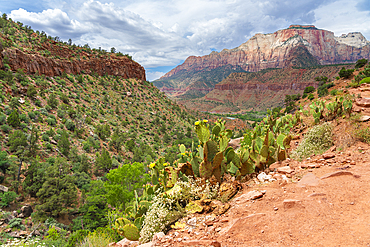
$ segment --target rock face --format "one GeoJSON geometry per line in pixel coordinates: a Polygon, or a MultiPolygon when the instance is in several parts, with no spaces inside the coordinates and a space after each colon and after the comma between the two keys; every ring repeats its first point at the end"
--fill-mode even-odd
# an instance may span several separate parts
{"type": "MultiPolygon", "coordinates": [[[[202,109],[203,111],[223,113],[224,112],[240,112],[254,110],[263,110],[283,105],[286,94],[302,94],[306,87],[311,86],[317,88],[318,83],[314,78],[318,76],[325,76],[329,78],[335,78],[343,65],[339,66],[321,66],[310,68],[297,68],[269,69],[250,73],[242,72],[229,74],[229,76],[214,86],[213,90],[205,95],[203,98],[183,100],[178,99],[178,103],[185,105],[190,109],[202,109]]],[[[344,65],[345,69],[353,68],[353,65],[344,65]]]]}
{"type": "Polygon", "coordinates": [[[192,83],[202,80],[214,85],[221,81],[224,78],[216,77],[210,78],[206,76],[199,76],[200,72],[207,73],[215,69],[215,73],[219,73],[218,69],[228,66],[228,70],[243,70],[249,72],[254,72],[270,68],[284,68],[293,66],[300,67],[348,63],[353,63],[362,58],[370,58],[370,44],[361,33],[356,32],[343,35],[339,37],[335,37],[333,32],[319,29],[311,25],[307,26],[295,25],[291,25],[288,29],[280,30],[270,34],[257,34],[238,47],[233,49],[225,49],[220,52],[213,51],[211,54],[199,57],[193,56],[187,58],[184,63],[176,67],[154,83],[159,88],[166,87],[167,92],[172,91],[168,88],[180,89],[184,89],[192,83]],[[189,79],[192,75],[197,77],[197,80],[189,79]]]}
{"type": "Polygon", "coordinates": [[[306,48],[310,54],[318,60],[321,65],[344,63],[352,63],[362,58],[369,58],[370,54],[370,42],[366,40],[362,34],[357,32],[335,37],[333,32],[325,30],[318,29],[313,26],[309,26],[291,25],[288,29],[280,30],[270,34],[257,34],[247,41],[238,47],[230,50],[226,49],[218,53],[214,51],[209,55],[198,57],[192,56],[187,58],[183,64],[178,66],[163,76],[163,78],[169,77],[182,70],[200,70],[220,67],[229,64],[241,67],[248,72],[253,72],[269,68],[283,68],[291,65],[287,56],[298,46],[302,46],[306,48]]]}
{"type": "MultiPolygon", "coordinates": [[[[36,53],[34,54],[29,54],[17,49],[11,49],[7,48],[0,52],[0,62],[6,56],[8,57],[9,65],[13,71],[20,69],[24,69],[25,72],[29,74],[44,74],[48,76],[60,76],[64,71],[68,74],[79,74],[84,72],[89,74],[93,72],[103,76],[104,74],[119,76],[126,78],[136,78],[142,80],[146,80],[144,68],[139,64],[125,56],[110,58],[90,58],[88,53],[80,54],[84,59],[71,59],[68,53],[57,55],[59,58],[44,57],[36,53]]],[[[0,63],[0,68],[2,68],[4,64],[0,63]]],[[[50,49],[50,47],[45,47],[50,49]]]]}

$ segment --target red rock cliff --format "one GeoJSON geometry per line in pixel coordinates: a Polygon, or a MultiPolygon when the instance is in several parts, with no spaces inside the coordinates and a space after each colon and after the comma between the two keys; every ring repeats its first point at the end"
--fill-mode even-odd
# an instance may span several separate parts
{"type": "Polygon", "coordinates": [[[308,26],[292,25],[290,28],[277,31],[271,34],[257,34],[250,39],[245,43],[234,49],[228,50],[226,49],[220,52],[213,52],[209,55],[198,57],[192,56],[187,58],[184,63],[178,66],[163,76],[162,78],[170,77],[182,70],[189,70],[197,71],[207,69],[214,69],[226,65],[241,66],[245,71],[254,72],[269,68],[282,68],[292,66],[289,59],[289,55],[295,47],[303,45],[322,65],[344,63],[352,63],[362,58],[370,58],[370,42],[365,39],[361,33],[350,33],[339,37],[335,37],[333,32],[317,29],[313,26],[308,26]]]}
{"type": "MultiPolygon", "coordinates": [[[[46,57],[36,54],[29,54],[17,49],[8,49],[3,50],[0,54],[0,62],[3,57],[7,56],[9,61],[8,65],[10,66],[12,70],[16,70],[20,68],[25,70],[26,73],[32,74],[36,73],[40,74],[44,74],[48,76],[60,76],[64,71],[68,74],[80,74],[83,70],[87,73],[95,72],[100,75],[108,74],[109,75],[121,76],[124,78],[136,78],[142,80],[146,80],[144,68],[139,64],[125,56],[112,58],[89,58],[87,54],[82,54],[87,58],[82,60],[64,58],[58,59],[46,57]]],[[[0,63],[0,68],[4,66],[0,63]]]]}

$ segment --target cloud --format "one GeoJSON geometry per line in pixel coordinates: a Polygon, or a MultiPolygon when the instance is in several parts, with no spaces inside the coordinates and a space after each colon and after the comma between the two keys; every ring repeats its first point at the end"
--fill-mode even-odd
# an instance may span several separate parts
{"type": "Polygon", "coordinates": [[[358,6],[356,2],[344,0],[339,0],[322,6],[315,10],[315,15],[317,20],[314,24],[318,27],[324,29],[329,30],[334,32],[336,36],[340,36],[342,34],[346,34],[350,32],[361,32],[369,41],[370,35],[370,28],[368,24],[370,21],[370,10],[364,10],[358,11],[358,6]],[[330,10],[330,15],[328,11],[328,10],[330,10]]]}
{"type": "Polygon", "coordinates": [[[146,77],[147,81],[153,81],[157,79],[158,79],[166,73],[158,71],[151,72],[147,71],[146,73],[146,77]]]}
{"type": "Polygon", "coordinates": [[[84,34],[88,32],[90,28],[76,20],[71,20],[66,13],[58,9],[48,9],[38,13],[30,12],[21,8],[17,10],[13,10],[9,15],[9,17],[17,21],[23,22],[28,25],[32,27],[33,29],[47,32],[49,35],[56,36],[64,38],[74,38],[79,37],[84,34]]]}

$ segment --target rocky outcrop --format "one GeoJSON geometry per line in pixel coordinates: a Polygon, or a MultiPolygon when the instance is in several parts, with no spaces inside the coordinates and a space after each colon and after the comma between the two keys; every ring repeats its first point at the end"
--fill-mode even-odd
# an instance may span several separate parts
{"type": "MultiPolygon", "coordinates": [[[[349,63],[353,63],[362,58],[370,58],[370,44],[361,33],[355,32],[343,35],[339,37],[335,37],[333,32],[319,29],[311,25],[304,26],[300,25],[291,25],[289,28],[268,34],[257,34],[241,45],[233,49],[225,49],[220,52],[214,51],[208,55],[199,57],[193,56],[188,57],[184,62],[153,83],[160,88],[164,87],[170,88],[174,88],[173,92],[177,94],[182,93],[177,90],[182,89],[202,78],[201,74],[214,70],[216,74],[216,70],[223,67],[228,66],[234,69],[241,69],[248,72],[254,72],[271,68],[308,67],[320,65],[325,65],[349,63]],[[182,77],[181,74],[186,74],[186,77],[182,77]]],[[[215,85],[228,76],[226,75],[222,78],[213,78],[212,82],[207,85],[215,85]]]]}
{"type": "Polygon", "coordinates": [[[287,55],[297,46],[302,46],[306,47],[310,54],[318,60],[322,65],[344,63],[352,63],[362,58],[370,58],[370,44],[361,33],[350,33],[339,37],[335,37],[333,32],[325,30],[318,29],[313,26],[308,26],[292,25],[290,28],[277,31],[271,34],[256,34],[245,43],[234,49],[225,49],[219,53],[214,51],[208,55],[199,57],[193,56],[186,59],[184,63],[178,66],[163,76],[163,78],[169,77],[177,73],[182,70],[200,70],[220,67],[229,64],[241,67],[248,72],[253,72],[268,68],[283,68],[289,66],[287,55]]]}
{"type": "Polygon", "coordinates": [[[204,111],[221,113],[228,112],[234,112],[256,110],[260,111],[265,109],[283,105],[286,94],[302,94],[304,89],[309,86],[318,87],[318,82],[314,79],[319,76],[325,76],[331,79],[337,76],[339,71],[343,66],[347,69],[355,67],[352,65],[342,65],[338,66],[319,66],[316,68],[307,68],[303,69],[296,68],[274,69],[269,69],[251,73],[242,72],[238,73],[233,73],[216,85],[214,89],[203,97],[195,100],[179,100],[178,102],[190,109],[201,109],[204,111]]]}
{"type": "MultiPolygon", "coordinates": [[[[101,58],[95,57],[89,58],[89,54],[83,54],[82,59],[73,59],[66,57],[57,58],[47,57],[37,54],[29,54],[17,49],[10,49],[8,48],[3,50],[1,54],[2,58],[6,56],[8,57],[9,65],[12,70],[23,69],[26,73],[33,74],[37,73],[49,76],[60,76],[64,71],[68,74],[79,74],[84,72],[89,74],[93,72],[102,75],[106,74],[111,75],[120,76],[124,78],[136,78],[142,80],[146,80],[144,68],[139,64],[125,56],[112,58],[101,58]]],[[[1,63],[0,67],[2,67],[1,63]]]]}

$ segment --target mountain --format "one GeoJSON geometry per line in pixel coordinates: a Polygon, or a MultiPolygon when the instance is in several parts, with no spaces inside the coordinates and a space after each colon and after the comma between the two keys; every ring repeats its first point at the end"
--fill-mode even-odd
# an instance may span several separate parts
{"type": "Polygon", "coordinates": [[[335,78],[342,67],[349,69],[353,68],[353,65],[341,65],[339,66],[331,65],[321,66],[302,68],[266,69],[256,72],[249,73],[245,72],[233,73],[216,85],[214,89],[201,98],[193,99],[178,98],[177,103],[185,105],[190,109],[201,109],[208,112],[223,113],[231,112],[238,113],[249,111],[263,111],[269,108],[273,108],[279,106],[283,106],[285,95],[297,94],[298,93],[302,94],[305,88],[309,86],[318,87],[318,81],[315,80],[316,77],[321,77],[335,78]]]}
{"type": "Polygon", "coordinates": [[[155,86],[168,93],[179,97],[180,95],[197,93],[199,95],[203,95],[231,73],[243,71],[250,72],[256,72],[264,69],[273,68],[302,67],[348,63],[353,63],[360,59],[370,57],[370,44],[361,33],[354,32],[338,37],[334,36],[333,32],[316,28],[315,26],[292,25],[288,28],[268,34],[256,34],[246,42],[233,49],[225,49],[220,52],[213,51],[211,54],[199,57],[193,56],[187,58],[184,63],[176,67],[159,79],[153,82],[155,86]],[[196,87],[201,83],[202,87],[196,87]]]}

